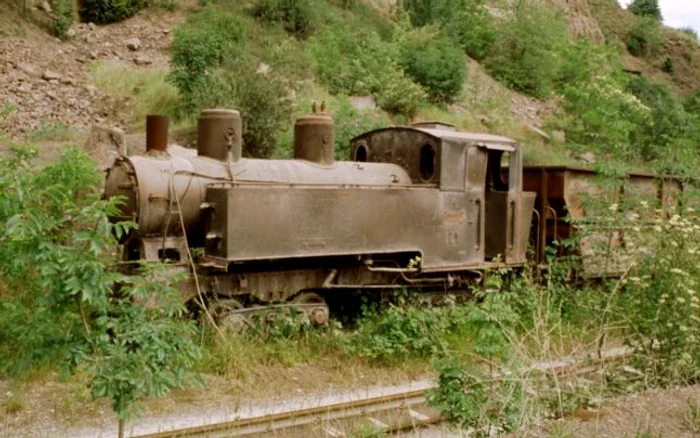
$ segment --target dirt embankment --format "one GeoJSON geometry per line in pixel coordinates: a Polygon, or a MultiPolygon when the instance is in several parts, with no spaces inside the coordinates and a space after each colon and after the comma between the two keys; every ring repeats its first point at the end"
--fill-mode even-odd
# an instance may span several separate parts
{"type": "MultiPolygon", "coordinates": [[[[68,32],[69,37],[65,41],[52,37],[43,29],[22,18],[20,12],[15,12],[16,20],[13,27],[3,29],[0,40],[0,127],[9,137],[16,140],[23,139],[27,134],[37,130],[50,130],[61,126],[83,131],[95,123],[105,123],[118,126],[124,124],[115,108],[122,104],[119,99],[105,94],[89,83],[89,71],[98,63],[104,61],[121,61],[135,69],[167,67],[169,57],[168,50],[172,41],[172,30],[183,17],[182,13],[161,14],[156,12],[143,13],[125,22],[104,26],[82,23],[74,25],[68,32]]],[[[36,10],[30,13],[38,14],[43,12],[36,10]]],[[[7,27],[7,19],[1,24],[7,27]]]]}

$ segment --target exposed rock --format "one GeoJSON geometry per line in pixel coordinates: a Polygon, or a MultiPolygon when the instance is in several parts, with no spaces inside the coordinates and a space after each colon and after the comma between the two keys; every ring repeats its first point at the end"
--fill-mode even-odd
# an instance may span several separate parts
{"type": "Polygon", "coordinates": [[[153,59],[151,57],[147,56],[136,56],[133,60],[136,65],[144,66],[145,65],[149,65],[153,63],[153,59]]]}
{"type": "Polygon", "coordinates": [[[41,73],[33,66],[29,64],[20,63],[16,65],[17,68],[26,74],[31,77],[37,78],[41,77],[41,73]]]}
{"type": "Polygon", "coordinates": [[[543,130],[532,125],[527,125],[528,129],[529,129],[536,134],[545,140],[549,142],[552,138],[545,132],[543,130]]]}
{"type": "Polygon", "coordinates": [[[52,11],[51,7],[48,1],[42,1],[44,2],[40,2],[37,6],[38,9],[42,10],[47,13],[50,14],[52,11]]]}
{"type": "Polygon", "coordinates": [[[596,158],[594,154],[590,152],[586,152],[580,155],[579,154],[579,159],[589,164],[593,164],[596,162],[596,158]]]}
{"type": "Polygon", "coordinates": [[[376,102],[372,96],[351,96],[349,99],[355,109],[359,111],[368,110],[372,110],[376,108],[376,102]]]}
{"type": "Polygon", "coordinates": [[[43,79],[48,81],[59,80],[62,76],[58,73],[50,70],[46,70],[43,74],[42,77],[43,79]]]}
{"type": "Polygon", "coordinates": [[[86,24],[90,30],[93,30],[97,28],[95,27],[97,27],[95,23],[90,22],[86,24]]]}
{"type": "Polygon", "coordinates": [[[126,47],[130,50],[135,51],[139,50],[141,46],[141,41],[137,38],[133,38],[128,40],[125,42],[126,47]]]}
{"type": "Polygon", "coordinates": [[[271,68],[268,64],[264,63],[260,63],[256,73],[264,75],[267,75],[269,72],[271,68]]]}
{"type": "Polygon", "coordinates": [[[563,143],[566,141],[566,134],[564,131],[556,130],[558,131],[553,131],[552,134],[553,139],[558,142],[563,143]]]}
{"type": "Polygon", "coordinates": [[[66,31],[65,36],[67,38],[73,38],[77,35],[77,31],[75,27],[71,27],[66,31]]]}
{"type": "MultiPolygon", "coordinates": [[[[101,168],[108,167],[116,157],[127,154],[125,135],[124,131],[116,127],[105,125],[99,123],[91,126],[89,134],[84,146],[89,155],[99,162],[101,168]]],[[[96,117],[95,120],[101,122],[102,118],[96,117]]]]}

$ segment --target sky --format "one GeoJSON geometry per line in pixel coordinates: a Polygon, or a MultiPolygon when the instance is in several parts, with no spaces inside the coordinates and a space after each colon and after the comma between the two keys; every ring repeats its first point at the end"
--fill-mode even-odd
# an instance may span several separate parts
{"type": "MultiPolygon", "coordinates": [[[[686,27],[693,27],[700,35],[700,0],[659,0],[664,22],[668,26],[677,28],[686,27]]],[[[632,0],[618,0],[624,8],[632,0]]]]}

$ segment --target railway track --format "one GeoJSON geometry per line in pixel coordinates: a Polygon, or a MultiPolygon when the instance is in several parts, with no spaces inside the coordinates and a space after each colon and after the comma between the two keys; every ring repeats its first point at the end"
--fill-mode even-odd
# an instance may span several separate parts
{"type": "MultiPolygon", "coordinates": [[[[348,437],[361,430],[367,431],[380,430],[389,433],[426,426],[440,421],[440,413],[427,404],[427,393],[435,387],[429,385],[425,388],[308,408],[212,424],[136,436],[135,438],[169,438],[182,437],[190,438],[249,437],[348,437]]],[[[604,366],[623,361],[631,356],[632,350],[625,348],[616,348],[604,352],[597,358],[576,359],[535,364],[529,370],[534,371],[541,371],[545,377],[552,376],[562,379],[595,372],[604,366]]]]}

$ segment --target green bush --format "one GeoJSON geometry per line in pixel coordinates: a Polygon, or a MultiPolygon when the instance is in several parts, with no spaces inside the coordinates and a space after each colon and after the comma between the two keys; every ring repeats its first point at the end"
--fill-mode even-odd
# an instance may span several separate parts
{"type": "Polygon", "coordinates": [[[177,87],[183,99],[183,103],[180,113],[184,115],[191,114],[195,111],[192,95],[204,86],[213,70],[220,66],[227,60],[234,60],[244,52],[248,26],[237,14],[208,6],[201,13],[189,16],[186,22],[175,30],[172,49],[171,68],[168,80],[177,87]]]}
{"type": "Polygon", "coordinates": [[[561,66],[560,54],[569,40],[567,27],[561,16],[553,10],[530,0],[517,0],[512,16],[501,24],[497,38],[485,63],[486,67],[494,77],[516,90],[535,97],[544,97],[550,95],[561,66]]]}
{"type": "Polygon", "coordinates": [[[650,122],[650,110],[634,96],[624,90],[624,84],[612,76],[603,76],[591,81],[563,87],[564,101],[562,107],[563,112],[556,116],[555,126],[565,132],[570,147],[581,150],[592,150],[628,160],[638,157],[638,152],[633,146],[631,135],[639,126],[650,122]]]}
{"type": "Polygon", "coordinates": [[[690,27],[684,27],[679,29],[679,31],[688,36],[691,40],[697,44],[700,40],[697,32],[694,28],[690,27]]]}
{"type": "Polygon", "coordinates": [[[375,32],[361,31],[352,32],[341,26],[325,28],[319,35],[310,39],[308,45],[313,61],[313,69],[320,81],[332,94],[369,95],[374,96],[379,106],[389,112],[411,117],[427,97],[421,86],[413,82],[401,69],[398,63],[398,50],[395,44],[382,41],[375,32]]]}
{"type": "Polygon", "coordinates": [[[484,59],[496,36],[496,31],[491,16],[484,6],[485,0],[407,0],[400,3],[403,10],[408,13],[411,23],[418,28],[428,25],[436,25],[456,43],[464,49],[468,55],[478,60],[484,59]]]}
{"type": "Polygon", "coordinates": [[[406,32],[399,36],[398,41],[400,54],[399,64],[403,71],[417,83],[423,86],[428,93],[432,101],[438,103],[449,103],[454,101],[461,92],[466,75],[466,60],[461,50],[457,49],[449,39],[425,27],[417,30],[406,32]]]}
{"type": "Polygon", "coordinates": [[[108,218],[118,213],[118,199],[101,200],[99,185],[101,178],[94,163],[82,149],[66,147],[57,161],[42,168],[33,162],[35,152],[22,148],[14,148],[0,158],[0,289],[7,287],[13,292],[0,295],[0,372],[29,372],[34,365],[50,363],[58,370],[81,373],[95,398],[107,397],[122,423],[134,410],[135,405],[145,396],[160,396],[188,382],[194,361],[199,355],[199,347],[193,339],[196,329],[193,322],[183,318],[185,307],[175,286],[180,277],[160,265],[149,267],[128,277],[114,267],[118,264],[117,239],[136,226],[132,223],[112,223],[108,218]],[[142,305],[154,296],[158,297],[158,307],[142,305]]]}
{"type": "Polygon", "coordinates": [[[91,22],[99,24],[107,24],[121,21],[134,15],[146,5],[146,0],[85,0],[80,11],[80,15],[83,22],[91,22]]]}
{"type": "Polygon", "coordinates": [[[292,112],[291,104],[286,88],[279,78],[273,75],[263,75],[255,72],[256,64],[244,61],[240,67],[216,70],[193,92],[192,102],[195,113],[202,109],[220,107],[240,110],[243,121],[243,156],[268,158],[275,153],[276,140],[280,131],[289,126],[292,112]]]}
{"type": "Polygon", "coordinates": [[[422,87],[411,80],[403,71],[397,70],[389,70],[383,75],[382,79],[381,86],[374,95],[376,99],[378,106],[389,113],[406,117],[410,119],[414,117],[419,108],[423,105],[427,98],[426,94],[422,87]]]}
{"type": "Polygon", "coordinates": [[[309,0],[256,0],[253,9],[253,15],[264,22],[271,23],[281,23],[287,31],[301,38],[305,38],[313,31],[315,19],[313,6],[309,0]]]}
{"type": "Polygon", "coordinates": [[[663,21],[662,15],[658,0],[633,0],[627,9],[634,14],[641,17],[648,17],[653,19],[659,22],[663,21]]]}
{"type": "Polygon", "coordinates": [[[651,118],[648,123],[639,125],[633,133],[633,140],[643,160],[649,160],[660,157],[665,154],[668,147],[678,139],[684,136],[688,123],[688,117],[682,104],[668,85],[653,82],[641,76],[631,79],[626,88],[628,92],[637,97],[650,111],[651,118]]]}
{"type": "Polygon", "coordinates": [[[367,95],[376,93],[382,86],[381,74],[385,71],[394,68],[397,56],[395,47],[381,40],[375,32],[360,30],[350,31],[342,26],[335,26],[324,29],[320,34],[309,39],[308,48],[312,57],[313,70],[321,82],[332,94],[367,95]]]}
{"type": "Polygon", "coordinates": [[[51,5],[52,10],[51,17],[51,29],[54,34],[55,35],[60,38],[64,38],[67,32],[75,21],[76,17],[76,4],[74,0],[52,0],[51,5]]]}
{"type": "Polygon", "coordinates": [[[627,39],[627,49],[634,57],[644,57],[656,54],[664,41],[663,33],[660,23],[652,18],[644,17],[639,17],[635,25],[630,32],[627,39]]]}
{"type": "Polygon", "coordinates": [[[393,305],[388,308],[382,310],[380,314],[366,313],[358,323],[358,330],[347,347],[348,352],[380,362],[390,362],[410,358],[423,358],[438,357],[444,355],[447,350],[447,335],[460,323],[463,318],[464,309],[460,307],[452,308],[434,308],[428,307],[418,308],[404,305],[398,306],[393,305]]]}

